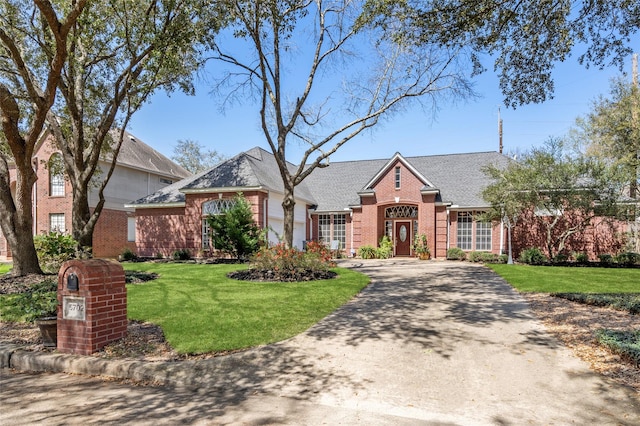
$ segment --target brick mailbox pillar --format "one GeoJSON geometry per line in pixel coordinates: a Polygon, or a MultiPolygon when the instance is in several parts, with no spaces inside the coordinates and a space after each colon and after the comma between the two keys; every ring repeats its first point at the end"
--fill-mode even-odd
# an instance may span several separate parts
{"type": "Polygon", "coordinates": [[[87,355],[96,352],[109,343],[124,337],[127,331],[127,306],[124,270],[120,264],[114,261],[99,259],[71,260],[64,263],[58,274],[58,300],[59,304],[57,326],[57,349],[61,352],[87,355]]]}

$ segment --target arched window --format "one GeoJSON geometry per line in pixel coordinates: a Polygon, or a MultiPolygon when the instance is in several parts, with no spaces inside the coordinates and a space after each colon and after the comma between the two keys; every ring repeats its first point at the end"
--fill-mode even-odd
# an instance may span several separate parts
{"type": "Polygon", "coordinates": [[[62,159],[60,154],[53,154],[50,158],[48,163],[49,179],[49,196],[64,196],[65,192],[64,169],[62,159]]]}

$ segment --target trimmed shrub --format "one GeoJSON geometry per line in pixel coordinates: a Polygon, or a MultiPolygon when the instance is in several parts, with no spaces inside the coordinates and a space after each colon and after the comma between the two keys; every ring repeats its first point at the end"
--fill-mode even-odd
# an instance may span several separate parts
{"type": "Polygon", "coordinates": [[[483,261],[482,258],[483,253],[482,252],[472,251],[473,252],[469,252],[467,256],[467,260],[471,262],[481,262],[483,261]]]}
{"type": "Polygon", "coordinates": [[[216,249],[228,254],[234,258],[243,259],[249,257],[259,249],[265,237],[258,227],[254,219],[251,205],[240,192],[234,199],[232,206],[219,214],[206,216],[211,229],[211,238],[213,245],[216,249]]]}
{"type": "Polygon", "coordinates": [[[499,255],[488,252],[480,252],[480,261],[484,263],[506,263],[507,259],[506,255],[499,255]],[[502,260],[501,256],[504,256],[504,262],[502,262],[502,260]]]}
{"type": "Polygon", "coordinates": [[[563,263],[567,262],[569,258],[566,254],[560,253],[556,255],[553,260],[554,263],[563,263]]]}
{"type": "Polygon", "coordinates": [[[363,259],[375,259],[377,256],[377,249],[374,247],[370,245],[363,245],[365,246],[361,246],[358,250],[358,255],[363,259]]]}
{"type": "Polygon", "coordinates": [[[630,266],[637,264],[640,264],[640,254],[632,252],[625,252],[618,254],[615,258],[616,262],[623,265],[630,266]]]}
{"type": "Polygon", "coordinates": [[[508,263],[508,255],[506,254],[502,254],[498,256],[496,263],[500,263],[504,264],[508,263]]]}
{"type": "Polygon", "coordinates": [[[599,254],[598,256],[600,263],[608,265],[612,264],[614,260],[613,256],[610,254],[599,254]]]}
{"type": "Polygon", "coordinates": [[[587,254],[585,253],[576,253],[575,256],[576,262],[581,263],[587,263],[589,262],[589,258],[587,254]]]}
{"type": "Polygon", "coordinates": [[[129,248],[125,248],[120,256],[121,260],[124,261],[131,261],[137,259],[137,255],[130,249],[129,248]]]}
{"type": "Polygon", "coordinates": [[[457,247],[454,247],[447,250],[447,254],[446,258],[449,260],[465,260],[467,255],[466,252],[461,249],[457,247]]]}
{"type": "Polygon", "coordinates": [[[393,245],[389,237],[385,235],[381,238],[378,249],[376,250],[377,258],[382,259],[387,259],[392,257],[393,253],[393,245]]]}
{"type": "Polygon", "coordinates": [[[640,295],[631,293],[617,294],[600,294],[578,293],[553,293],[552,296],[561,298],[588,305],[610,307],[619,310],[623,310],[635,315],[640,313],[640,295]]]}
{"type": "Polygon", "coordinates": [[[538,265],[546,263],[548,259],[542,252],[539,248],[534,247],[524,250],[521,254],[519,258],[520,262],[532,265],[538,265]]]}
{"type": "Polygon", "coordinates": [[[189,260],[191,259],[191,255],[188,249],[180,249],[173,252],[172,253],[172,259],[175,261],[180,261],[189,260]]]}
{"type": "Polygon", "coordinates": [[[640,330],[635,330],[625,331],[605,329],[596,330],[596,337],[599,343],[615,353],[628,360],[636,366],[640,367],[640,330]]]}

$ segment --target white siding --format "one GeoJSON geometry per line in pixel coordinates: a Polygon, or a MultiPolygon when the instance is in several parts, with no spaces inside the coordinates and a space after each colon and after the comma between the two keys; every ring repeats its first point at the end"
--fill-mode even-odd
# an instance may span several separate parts
{"type": "MultiPolygon", "coordinates": [[[[282,237],[284,229],[284,215],[282,206],[283,196],[272,192],[269,194],[268,207],[268,224],[275,232],[269,232],[269,241],[274,244],[278,242],[277,234],[282,237]]],[[[298,248],[302,249],[306,234],[306,203],[297,199],[294,211],[294,228],[293,245],[298,248]]]]}
{"type": "MultiPolygon", "coordinates": [[[[159,175],[129,168],[117,165],[104,192],[105,198],[105,208],[117,210],[133,210],[131,209],[124,209],[124,205],[157,191],[168,184],[162,183],[159,175]]],[[[90,189],[89,202],[91,207],[95,206],[98,201],[98,188],[90,189]]],[[[98,181],[101,183],[108,170],[106,164],[100,164],[101,171],[98,175],[98,181]]]]}

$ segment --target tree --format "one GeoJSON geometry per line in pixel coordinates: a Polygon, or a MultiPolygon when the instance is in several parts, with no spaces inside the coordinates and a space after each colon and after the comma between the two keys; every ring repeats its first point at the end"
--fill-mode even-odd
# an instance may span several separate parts
{"type": "Polygon", "coordinates": [[[616,218],[619,213],[619,201],[622,194],[622,187],[611,182],[610,177],[611,169],[604,163],[591,158],[566,154],[561,141],[551,139],[545,147],[532,150],[518,162],[512,162],[504,171],[492,166],[485,172],[496,180],[484,190],[483,196],[491,205],[494,218],[519,218],[527,217],[527,233],[532,234],[536,228],[542,229],[544,249],[551,260],[564,250],[567,242],[574,235],[582,233],[593,224],[596,218],[616,218]]]}
{"type": "Polygon", "coordinates": [[[363,2],[311,0],[219,2],[218,14],[230,18],[230,28],[238,42],[245,42],[246,50],[233,45],[234,50],[226,50],[219,44],[215,45],[213,58],[228,67],[216,87],[220,91],[229,91],[227,99],[256,97],[259,110],[260,123],[267,142],[276,159],[284,188],[284,224],[283,241],[289,247],[293,247],[294,192],[296,187],[318,167],[325,167],[330,156],[350,140],[414,101],[429,99],[432,107],[442,97],[465,97],[473,93],[460,68],[460,48],[437,44],[411,45],[403,38],[368,26],[367,22],[359,20],[363,2]],[[297,167],[292,167],[286,150],[293,142],[305,148],[297,167]]]}
{"type": "Polygon", "coordinates": [[[585,48],[578,58],[580,64],[599,66],[616,65],[621,69],[632,50],[630,38],[640,30],[640,9],[636,0],[570,0],[562,1],[480,0],[434,0],[426,2],[377,0],[367,0],[365,19],[382,29],[396,31],[397,27],[389,27],[389,23],[399,19],[403,22],[402,33],[416,44],[431,43],[435,40],[450,47],[472,47],[476,73],[484,71],[481,58],[484,54],[494,60],[494,68],[499,74],[500,88],[505,96],[505,104],[514,107],[524,104],[542,102],[553,95],[554,87],[552,72],[555,64],[564,61],[578,49],[585,48]]]}
{"type": "Polygon", "coordinates": [[[238,194],[234,199],[231,207],[222,213],[214,215],[209,215],[207,218],[211,231],[211,238],[214,248],[229,254],[236,258],[243,259],[257,251],[259,247],[261,233],[253,218],[253,213],[250,204],[242,194],[238,194]]]}
{"type": "Polygon", "coordinates": [[[188,140],[179,140],[174,148],[172,159],[187,170],[195,174],[210,169],[215,165],[221,162],[226,158],[214,150],[205,150],[203,145],[196,141],[188,140]]]}
{"type": "Polygon", "coordinates": [[[612,81],[610,93],[608,97],[601,96],[595,101],[591,112],[584,117],[576,120],[577,128],[572,131],[572,136],[576,145],[585,150],[586,154],[607,163],[616,172],[611,178],[628,189],[626,193],[631,200],[629,205],[631,245],[636,251],[640,250],[640,239],[638,227],[638,221],[640,214],[637,203],[640,180],[640,91],[636,81],[629,83],[622,79],[617,79],[612,81]]]}
{"type": "Polygon", "coordinates": [[[594,103],[591,112],[584,117],[576,120],[577,128],[572,135],[576,142],[585,149],[587,154],[607,161],[613,168],[619,168],[621,178],[628,187],[628,196],[635,200],[638,196],[638,187],[640,183],[640,121],[637,117],[640,113],[640,91],[636,85],[628,83],[621,79],[612,81],[609,98],[601,96],[594,103]]]}
{"type": "MultiPolygon", "coordinates": [[[[69,54],[64,63],[62,77],[58,82],[59,100],[48,115],[48,124],[62,153],[66,175],[73,189],[72,234],[81,246],[92,246],[93,230],[105,204],[104,191],[114,170],[125,129],[131,117],[146,101],[152,93],[161,88],[169,91],[179,88],[188,93],[194,91],[191,83],[193,74],[203,63],[202,48],[217,28],[212,21],[205,19],[206,6],[198,0],[151,0],[139,3],[123,0],[107,1],[94,1],[73,27],[69,44],[69,54]],[[98,201],[95,207],[89,208],[89,188],[97,188],[98,201]],[[100,160],[107,161],[108,169],[102,170],[99,165],[100,160]]],[[[29,35],[37,40],[43,40],[46,35],[34,30],[29,35]]],[[[49,59],[50,52],[44,49],[34,60],[49,59]]]]}
{"type": "Polygon", "coordinates": [[[54,102],[56,91],[67,55],[69,34],[85,8],[86,0],[78,0],[63,6],[44,0],[25,1],[21,0],[4,0],[0,5],[0,114],[2,129],[0,156],[0,225],[12,251],[14,276],[41,272],[33,242],[32,189],[37,178],[31,161],[35,145],[42,133],[47,115],[54,102]],[[16,189],[11,188],[10,164],[15,166],[16,189]],[[28,35],[36,31],[41,32],[44,36],[34,40],[28,35]],[[39,55],[39,51],[48,51],[47,59],[39,55]],[[30,64],[34,57],[40,58],[30,64]]]}

